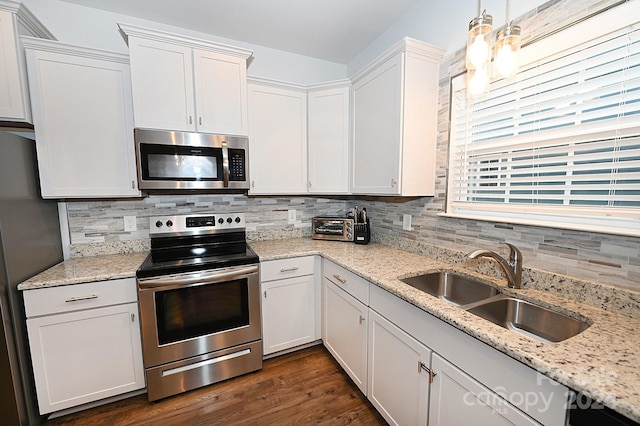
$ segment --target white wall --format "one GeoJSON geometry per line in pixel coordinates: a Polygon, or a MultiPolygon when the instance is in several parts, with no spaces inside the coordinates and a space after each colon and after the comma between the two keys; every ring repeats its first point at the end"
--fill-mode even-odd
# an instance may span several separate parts
{"type": "MultiPolygon", "coordinates": [[[[477,15],[477,8],[478,2],[474,0],[449,0],[443,1],[423,0],[390,28],[348,63],[348,75],[354,74],[378,55],[390,47],[403,37],[408,36],[440,47],[446,50],[445,56],[452,53],[465,46],[469,22],[477,15]]],[[[505,25],[506,0],[483,0],[482,6],[493,18],[494,30],[505,25]]],[[[520,16],[547,2],[549,0],[511,0],[510,20],[516,20],[520,16]]]]}
{"type": "Polygon", "coordinates": [[[123,53],[128,53],[126,42],[117,29],[117,22],[127,23],[224,43],[253,50],[254,58],[248,69],[248,75],[286,81],[301,84],[309,84],[346,78],[346,65],[334,63],[309,57],[214,36],[150,21],[68,3],[57,0],[24,0],[23,2],[44,25],[62,42],[123,53]]]}

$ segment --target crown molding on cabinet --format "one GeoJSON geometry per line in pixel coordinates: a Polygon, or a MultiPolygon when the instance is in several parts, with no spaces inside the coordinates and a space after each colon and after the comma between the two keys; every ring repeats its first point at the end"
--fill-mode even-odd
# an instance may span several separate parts
{"type": "Polygon", "coordinates": [[[429,62],[438,63],[443,57],[445,50],[430,44],[409,37],[405,37],[381,54],[374,60],[358,72],[352,76],[351,80],[353,84],[383,64],[392,57],[398,53],[403,52],[414,56],[421,57],[429,62]]]}
{"type": "Polygon", "coordinates": [[[203,39],[142,27],[121,23],[117,23],[118,26],[128,44],[128,37],[134,37],[179,45],[187,47],[200,49],[243,58],[248,59],[253,55],[253,51],[251,50],[203,39]]]}
{"type": "Polygon", "coordinates": [[[7,11],[16,14],[19,34],[48,39],[55,40],[55,36],[49,31],[21,1],[11,0],[0,0],[0,11],[7,11]]]}
{"type": "Polygon", "coordinates": [[[21,41],[25,49],[34,49],[56,53],[69,54],[92,59],[107,60],[118,63],[129,64],[129,56],[125,54],[92,48],[62,43],[54,40],[45,40],[32,37],[22,36],[21,41]]]}

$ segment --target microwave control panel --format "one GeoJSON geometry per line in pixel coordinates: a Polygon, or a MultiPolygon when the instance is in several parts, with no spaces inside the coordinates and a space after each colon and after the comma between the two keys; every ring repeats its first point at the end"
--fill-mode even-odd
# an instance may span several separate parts
{"type": "Polygon", "coordinates": [[[229,157],[229,181],[246,181],[246,174],[245,170],[246,166],[245,157],[245,150],[241,149],[228,149],[229,157]]]}

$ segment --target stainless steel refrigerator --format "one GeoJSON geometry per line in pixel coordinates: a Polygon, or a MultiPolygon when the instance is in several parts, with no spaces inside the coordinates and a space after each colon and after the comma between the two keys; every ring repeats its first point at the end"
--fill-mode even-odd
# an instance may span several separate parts
{"type": "Polygon", "coordinates": [[[41,421],[36,402],[32,371],[26,334],[26,325],[22,295],[17,289],[18,284],[61,261],[63,257],[57,204],[56,200],[45,200],[41,199],[35,152],[35,141],[0,130],[0,306],[2,325],[0,332],[0,416],[4,425],[39,425],[41,421]]]}

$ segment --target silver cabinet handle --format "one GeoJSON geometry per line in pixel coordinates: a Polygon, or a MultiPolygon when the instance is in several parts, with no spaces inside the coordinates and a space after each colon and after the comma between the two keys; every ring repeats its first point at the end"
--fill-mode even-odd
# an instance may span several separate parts
{"type": "Polygon", "coordinates": [[[199,118],[199,125],[202,125],[203,124],[203,120],[201,116],[199,118]]]}
{"type": "Polygon", "coordinates": [[[337,280],[342,284],[346,284],[347,280],[342,278],[338,275],[337,274],[333,274],[333,277],[337,280]]]}
{"type": "Polygon", "coordinates": [[[361,314],[359,317],[359,324],[362,325],[362,324],[365,319],[361,314]]]}
{"type": "Polygon", "coordinates": [[[418,362],[418,373],[419,373],[423,370],[427,372],[429,376],[429,383],[433,383],[434,377],[438,374],[428,367],[423,362],[419,361],[418,362]]]}
{"type": "Polygon", "coordinates": [[[86,300],[97,299],[98,297],[98,295],[92,294],[92,295],[77,297],[72,297],[64,301],[67,303],[81,301],[86,300]]]}
{"type": "Polygon", "coordinates": [[[290,272],[297,271],[299,268],[295,266],[294,267],[286,268],[284,268],[280,269],[281,274],[282,273],[286,272],[290,272]]]}
{"type": "Polygon", "coordinates": [[[193,124],[193,118],[190,114],[189,119],[189,124],[193,124]]]}
{"type": "Polygon", "coordinates": [[[392,177],[391,182],[391,187],[395,187],[396,183],[397,185],[397,181],[395,181],[392,177]]]}
{"type": "Polygon", "coordinates": [[[264,298],[267,298],[267,292],[265,289],[264,294],[264,298]]]}

